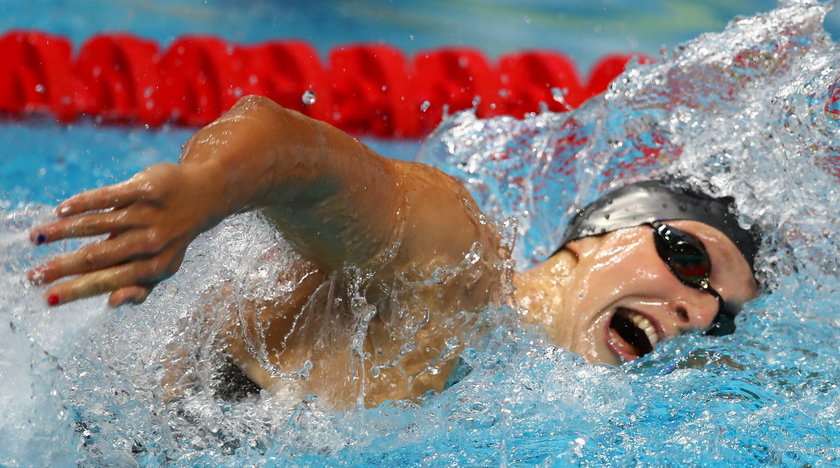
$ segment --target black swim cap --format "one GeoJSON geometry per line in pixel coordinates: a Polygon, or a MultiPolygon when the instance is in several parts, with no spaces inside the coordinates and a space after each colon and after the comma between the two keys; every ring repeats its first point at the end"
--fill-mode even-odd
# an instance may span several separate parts
{"type": "Polygon", "coordinates": [[[758,237],[756,231],[743,229],[739,224],[734,212],[734,199],[730,197],[714,198],[705,194],[688,189],[676,188],[671,184],[657,180],[649,180],[631,184],[610,192],[578,212],[566,230],[559,250],[568,242],[580,238],[608,233],[623,228],[638,226],[655,221],[676,220],[690,220],[702,222],[723,233],[736,245],[754,272],[754,261],[758,245],[758,237]]]}

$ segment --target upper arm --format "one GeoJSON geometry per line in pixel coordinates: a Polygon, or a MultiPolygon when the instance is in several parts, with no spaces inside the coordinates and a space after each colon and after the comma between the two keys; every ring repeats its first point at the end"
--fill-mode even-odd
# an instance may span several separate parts
{"type": "Polygon", "coordinates": [[[427,270],[460,262],[469,251],[476,251],[484,256],[495,256],[499,246],[498,234],[479,209],[471,196],[461,183],[437,169],[419,163],[409,162],[398,162],[404,181],[402,189],[404,215],[401,220],[399,263],[427,270]]]}

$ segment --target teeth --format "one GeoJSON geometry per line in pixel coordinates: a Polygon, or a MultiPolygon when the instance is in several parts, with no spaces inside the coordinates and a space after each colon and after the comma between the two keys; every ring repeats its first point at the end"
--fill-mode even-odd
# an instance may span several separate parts
{"type": "Polygon", "coordinates": [[[641,315],[631,311],[628,314],[632,322],[638,327],[645,332],[649,341],[652,346],[656,346],[659,340],[658,335],[654,326],[648,319],[641,315]]]}

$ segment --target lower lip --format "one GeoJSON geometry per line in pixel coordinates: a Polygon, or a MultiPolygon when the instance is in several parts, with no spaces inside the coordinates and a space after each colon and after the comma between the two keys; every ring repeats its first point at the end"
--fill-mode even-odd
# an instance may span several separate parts
{"type": "Polygon", "coordinates": [[[612,352],[622,360],[625,362],[629,362],[637,359],[640,357],[638,355],[632,354],[622,350],[615,341],[612,335],[610,325],[609,327],[610,322],[607,322],[605,329],[605,340],[607,345],[612,352]]]}

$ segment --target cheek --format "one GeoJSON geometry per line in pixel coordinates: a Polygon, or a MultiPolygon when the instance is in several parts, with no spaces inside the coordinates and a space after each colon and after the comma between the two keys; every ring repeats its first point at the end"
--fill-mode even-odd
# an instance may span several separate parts
{"type": "Polygon", "coordinates": [[[586,280],[586,287],[589,293],[597,297],[619,294],[631,288],[633,284],[641,280],[647,280],[656,277],[660,272],[645,266],[651,266],[651,261],[650,254],[646,252],[642,245],[635,243],[629,245],[602,251],[588,267],[583,276],[586,280]]]}

